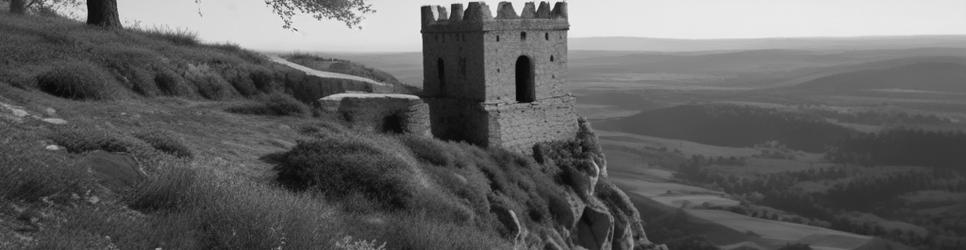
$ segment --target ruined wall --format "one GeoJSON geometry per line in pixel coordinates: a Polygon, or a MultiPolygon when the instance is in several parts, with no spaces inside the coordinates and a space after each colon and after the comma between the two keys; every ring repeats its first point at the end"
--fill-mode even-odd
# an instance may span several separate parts
{"type": "Polygon", "coordinates": [[[515,151],[530,153],[531,147],[535,144],[542,142],[558,141],[572,139],[578,131],[578,117],[574,109],[575,99],[569,96],[546,99],[534,103],[512,104],[492,104],[484,106],[489,115],[490,137],[489,141],[493,144],[498,144],[515,151]]]}
{"type": "Polygon", "coordinates": [[[442,140],[459,141],[464,141],[478,145],[489,145],[490,131],[489,115],[479,102],[449,98],[424,98],[430,106],[432,135],[442,140]]]}
{"type": "Polygon", "coordinates": [[[399,95],[359,94],[343,94],[324,98],[319,101],[323,110],[336,113],[338,118],[342,119],[350,128],[371,132],[384,133],[402,133],[431,136],[430,123],[430,106],[415,96],[399,95]]]}

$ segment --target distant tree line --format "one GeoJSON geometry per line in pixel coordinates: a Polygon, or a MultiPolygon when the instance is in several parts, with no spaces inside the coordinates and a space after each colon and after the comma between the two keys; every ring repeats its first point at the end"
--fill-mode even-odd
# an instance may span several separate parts
{"type": "Polygon", "coordinates": [[[714,170],[717,159],[706,157],[696,157],[681,165],[674,177],[688,183],[723,191],[745,200],[808,218],[795,220],[793,216],[781,216],[773,213],[751,209],[732,208],[727,210],[755,217],[814,225],[844,231],[881,237],[922,249],[966,249],[966,218],[946,215],[939,217],[918,213],[901,199],[902,195],[921,190],[939,190],[951,192],[966,192],[966,178],[958,171],[940,168],[907,170],[872,176],[864,176],[862,171],[848,167],[815,168],[802,171],[762,174],[751,176],[737,176],[714,170]],[[886,228],[882,225],[850,217],[848,211],[855,211],[875,214],[881,217],[897,219],[924,227],[929,231],[926,235],[913,231],[886,228]],[[803,182],[826,183],[828,190],[808,191],[797,188],[797,184],[803,182]]]}
{"type": "Polygon", "coordinates": [[[826,157],[830,160],[836,162],[858,164],[869,166],[880,165],[900,165],[937,167],[962,170],[966,170],[966,133],[955,131],[929,131],[920,129],[900,128],[877,133],[869,133],[853,134],[842,140],[826,152],[826,157]]]}
{"type": "Polygon", "coordinates": [[[851,129],[830,123],[823,118],[816,116],[765,108],[742,105],[722,104],[691,104],[649,111],[624,119],[606,122],[604,126],[617,127],[621,130],[629,132],[653,136],[693,141],[711,145],[735,147],[749,147],[773,141],[777,141],[792,149],[813,152],[822,152],[839,139],[854,133],[851,129]]]}

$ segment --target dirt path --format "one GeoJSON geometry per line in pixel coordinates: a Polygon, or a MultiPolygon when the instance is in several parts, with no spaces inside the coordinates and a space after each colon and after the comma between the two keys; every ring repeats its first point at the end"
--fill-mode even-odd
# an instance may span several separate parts
{"type": "Polygon", "coordinates": [[[368,83],[380,86],[388,86],[389,84],[380,82],[367,78],[351,75],[339,73],[322,71],[317,70],[300,65],[289,61],[277,56],[269,56],[270,60],[277,63],[285,65],[294,69],[299,70],[307,74],[323,78],[330,78],[350,80],[368,83]]]}

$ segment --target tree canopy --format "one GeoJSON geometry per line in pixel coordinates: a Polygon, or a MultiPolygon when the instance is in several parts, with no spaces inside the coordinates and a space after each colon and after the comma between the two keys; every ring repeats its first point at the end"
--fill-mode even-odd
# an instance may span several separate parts
{"type": "Polygon", "coordinates": [[[292,17],[303,14],[310,15],[314,18],[320,21],[325,20],[334,20],[342,22],[351,28],[357,28],[366,14],[375,12],[371,5],[364,0],[265,0],[265,3],[272,8],[273,12],[279,16],[283,22],[283,28],[293,30],[298,30],[293,25],[292,17]]]}

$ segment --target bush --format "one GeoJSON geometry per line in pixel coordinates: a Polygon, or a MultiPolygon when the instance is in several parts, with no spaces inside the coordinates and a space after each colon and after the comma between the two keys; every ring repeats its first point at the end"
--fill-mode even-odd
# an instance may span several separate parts
{"type": "Polygon", "coordinates": [[[441,141],[421,136],[411,135],[403,135],[399,137],[400,141],[410,149],[416,158],[428,163],[439,166],[450,166],[454,165],[456,161],[455,158],[446,147],[441,141]]]}
{"type": "Polygon", "coordinates": [[[42,74],[37,79],[39,89],[49,94],[60,97],[77,100],[98,100],[113,99],[118,92],[109,74],[93,64],[85,62],[73,62],[55,66],[53,69],[42,74]]]}
{"type": "Polygon", "coordinates": [[[308,116],[311,112],[311,108],[304,103],[300,102],[290,95],[279,93],[275,93],[263,98],[259,103],[240,106],[227,109],[228,112],[242,114],[277,116],[297,116],[301,117],[308,116]]]}
{"type": "Polygon", "coordinates": [[[406,173],[408,165],[396,157],[382,153],[378,148],[357,139],[349,138],[324,138],[309,142],[301,142],[290,151],[275,157],[278,183],[295,190],[315,190],[334,198],[342,198],[352,194],[359,193],[374,201],[378,202],[388,209],[393,209],[411,207],[411,202],[415,192],[409,181],[410,177],[406,173]]]}
{"type": "Polygon", "coordinates": [[[83,128],[69,128],[58,130],[47,136],[51,140],[58,145],[62,146],[72,153],[83,153],[98,150],[115,153],[135,153],[144,148],[135,142],[107,132],[95,129],[83,128]]]}
{"type": "Polygon", "coordinates": [[[134,135],[136,138],[140,139],[160,151],[179,158],[186,158],[188,159],[193,158],[193,152],[171,133],[165,131],[155,130],[138,133],[134,135]]]}

